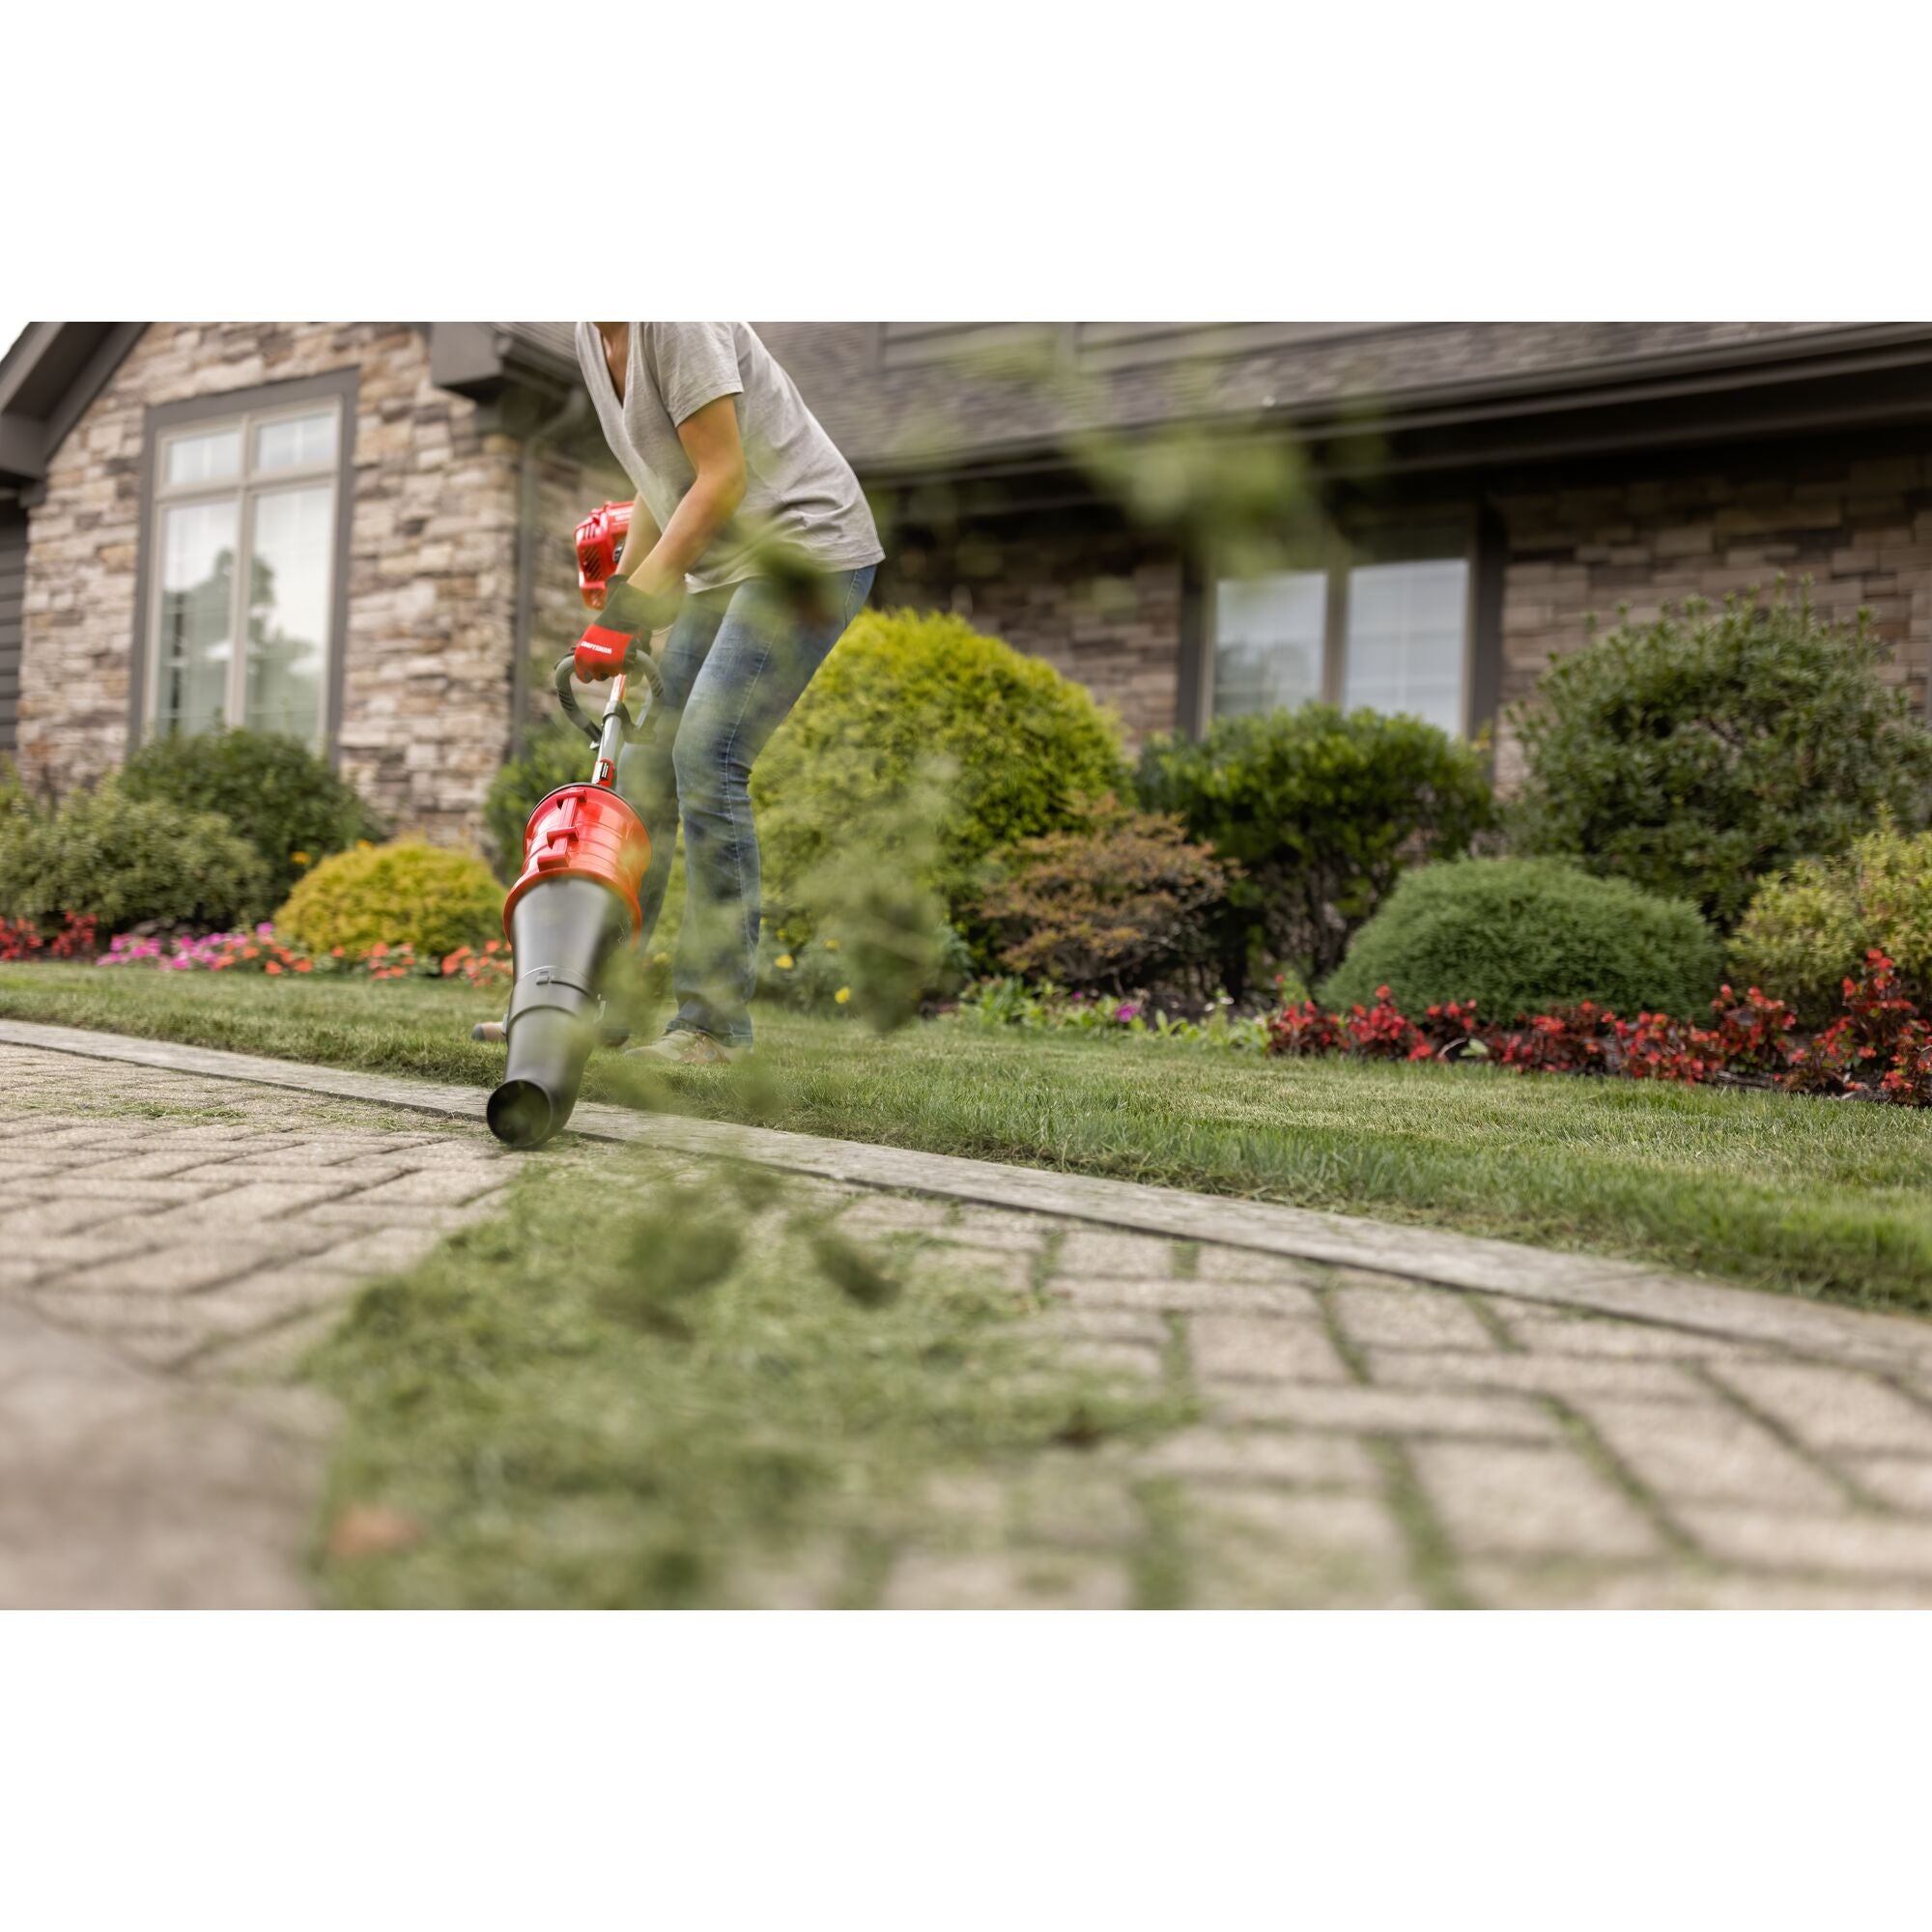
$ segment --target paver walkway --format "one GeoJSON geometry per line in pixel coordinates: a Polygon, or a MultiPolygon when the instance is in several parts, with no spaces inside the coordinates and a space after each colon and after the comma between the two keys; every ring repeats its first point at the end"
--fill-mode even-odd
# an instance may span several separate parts
{"type": "MultiPolygon", "coordinates": [[[[1184,1383],[1201,1420],[1147,1451],[1068,1451],[951,1479],[933,1494],[931,1534],[899,1550],[884,1591],[889,1605],[1123,1605],[1143,1600],[1149,1512],[1163,1524],[1166,1597],[1201,1606],[1932,1605],[1932,1323],[1824,1308],[1584,1259],[1115,1183],[584,1108],[590,1132],[661,1142],[690,1160],[727,1151],[810,1173],[847,1201],[838,1225],[858,1234],[916,1233],[957,1249],[963,1263],[1047,1286],[1046,1323],[1065,1348],[1120,1372],[1184,1383]]],[[[501,1152],[475,1121],[476,1094],[0,1023],[0,1604],[301,1604],[330,1412],[290,1371],[362,1279],[407,1262],[493,1201],[521,1159],[582,1159],[594,1141],[527,1157],[501,1152]]],[[[794,1577],[772,1600],[812,1601],[794,1577]]]]}

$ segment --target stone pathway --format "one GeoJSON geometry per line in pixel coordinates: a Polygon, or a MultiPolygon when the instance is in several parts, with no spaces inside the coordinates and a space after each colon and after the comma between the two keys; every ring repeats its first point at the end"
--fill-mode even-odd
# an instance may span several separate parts
{"type": "MultiPolygon", "coordinates": [[[[847,1202],[838,1225],[858,1235],[916,1234],[957,1250],[962,1263],[1047,1286],[1046,1325],[1065,1350],[1123,1375],[1164,1378],[1193,1398],[1199,1422],[1147,1451],[1067,1451],[952,1479],[933,1495],[930,1530],[898,1551],[882,1599],[892,1606],[1118,1605],[1153,1602],[1208,1606],[1916,1606],[1932,1604],[1932,1323],[1826,1308],[1581,1258],[1116,1183],[585,1107],[588,1134],[646,1141],[700,1160],[727,1151],[810,1174],[847,1202]]],[[[473,1093],[0,1022],[0,1605],[299,1605],[330,1414],[291,1370],[360,1281],[412,1260],[463,1220],[486,1213],[518,1163],[480,1129],[473,1093]]],[[[787,1578],[770,1601],[812,1602],[810,1579],[787,1578]]],[[[535,1158],[594,1157],[593,1138],[535,1158]]]]}

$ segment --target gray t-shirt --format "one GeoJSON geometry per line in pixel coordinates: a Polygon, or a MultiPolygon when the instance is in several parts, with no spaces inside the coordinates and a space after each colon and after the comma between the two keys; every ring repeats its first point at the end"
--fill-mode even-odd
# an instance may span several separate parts
{"type": "Polygon", "coordinates": [[[619,404],[595,325],[578,322],[575,346],[606,440],[662,530],[696,474],[677,436],[677,427],[707,403],[732,395],[747,463],[747,490],[739,509],[686,579],[692,592],[720,588],[765,573],[765,548],[780,545],[810,567],[830,572],[880,562],[884,555],[869,508],[851,469],[753,329],[744,323],[631,323],[624,401],[619,404]]]}

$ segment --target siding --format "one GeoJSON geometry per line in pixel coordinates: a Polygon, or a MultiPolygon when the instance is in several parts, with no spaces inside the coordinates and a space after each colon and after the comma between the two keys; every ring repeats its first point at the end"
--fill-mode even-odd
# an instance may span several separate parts
{"type": "Polygon", "coordinates": [[[15,749],[19,687],[27,526],[25,513],[17,502],[0,502],[0,755],[11,755],[15,749]]]}

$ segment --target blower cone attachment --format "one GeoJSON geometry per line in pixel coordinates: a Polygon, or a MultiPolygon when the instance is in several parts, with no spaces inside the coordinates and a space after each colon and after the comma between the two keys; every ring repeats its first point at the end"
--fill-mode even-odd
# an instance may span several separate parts
{"type": "Polygon", "coordinates": [[[505,1024],[508,1052],[505,1078],[489,1099],[486,1118],[496,1138],[515,1148],[536,1148],[565,1124],[575,1104],[588,1054],[597,1037],[603,1004],[598,989],[609,959],[636,933],[639,921],[638,887],[649,859],[649,838],[634,811],[612,790],[576,783],[554,792],[538,805],[526,826],[526,867],[506,900],[505,924],[518,973],[505,1024]]]}

